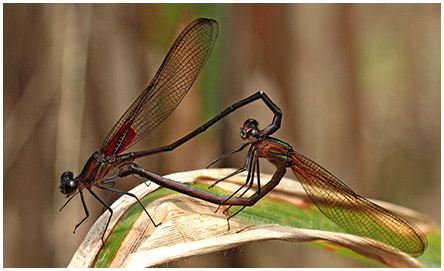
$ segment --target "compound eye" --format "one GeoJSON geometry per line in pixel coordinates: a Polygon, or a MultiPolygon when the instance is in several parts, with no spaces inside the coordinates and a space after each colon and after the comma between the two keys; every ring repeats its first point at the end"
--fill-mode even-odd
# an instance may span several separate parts
{"type": "Polygon", "coordinates": [[[252,119],[247,119],[244,123],[242,128],[241,129],[241,137],[246,140],[247,139],[252,142],[256,142],[260,136],[260,132],[258,128],[258,123],[256,120],[252,119]]]}
{"type": "Polygon", "coordinates": [[[73,178],[73,173],[71,172],[64,172],[61,177],[61,179],[68,181],[68,180],[72,180],[73,178]]]}
{"type": "Polygon", "coordinates": [[[77,183],[73,180],[71,180],[67,182],[65,186],[65,191],[67,195],[70,195],[74,193],[77,189],[77,183]]]}
{"type": "Polygon", "coordinates": [[[248,119],[244,122],[244,126],[247,127],[256,127],[258,126],[258,122],[254,119],[250,119],[252,118],[248,119]]]}
{"type": "Polygon", "coordinates": [[[70,172],[64,172],[61,177],[61,179],[59,189],[62,193],[67,195],[68,196],[72,195],[77,189],[77,183],[75,179],[73,179],[73,174],[70,172]]]}
{"type": "Polygon", "coordinates": [[[251,129],[250,132],[251,136],[255,138],[259,137],[259,131],[256,129],[251,129]]]}

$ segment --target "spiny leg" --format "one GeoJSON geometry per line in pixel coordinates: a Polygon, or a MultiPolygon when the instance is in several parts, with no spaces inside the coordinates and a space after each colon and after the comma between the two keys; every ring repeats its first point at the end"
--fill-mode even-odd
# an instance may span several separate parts
{"type": "MultiPolygon", "coordinates": [[[[253,151],[248,153],[245,166],[248,164],[248,172],[247,177],[245,183],[241,186],[221,203],[219,205],[216,211],[217,212],[222,205],[223,205],[233,197],[242,189],[248,184],[250,184],[249,187],[242,195],[247,191],[248,191],[251,186],[252,183],[254,178],[254,168],[252,171],[253,164],[255,164],[251,162],[253,157],[255,157],[255,151],[253,148],[253,151]]],[[[231,206],[222,212],[225,214],[225,213],[231,206]]]]}
{"type": "Polygon", "coordinates": [[[155,227],[159,226],[161,223],[156,224],[143,205],[138,198],[134,194],[124,191],[118,190],[111,188],[100,186],[99,187],[100,189],[113,192],[122,194],[130,196],[136,199],[137,201],[148,216],[155,227]]]}
{"type": "MultiPolygon", "coordinates": [[[[241,205],[242,207],[232,215],[227,218],[228,230],[230,230],[230,225],[229,220],[233,217],[235,216],[243,210],[248,206],[252,206],[276,186],[278,185],[284,175],[285,175],[286,169],[285,167],[279,167],[281,168],[277,168],[277,170],[274,174],[272,178],[264,187],[260,189],[246,200],[248,201],[241,205]]],[[[257,158],[256,161],[257,167],[259,167],[259,161],[257,158]]],[[[233,206],[232,204],[230,207],[233,206]]]]}
{"type": "MultiPolygon", "coordinates": [[[[104,240],[104,236],[108,227],[113,214],[113,211],[109,205],[108,205],[101,199],[91,190],[88,190],[94,198],[96,198],[110,213],[110,215],[107,222],[101,238],[103,244],[105,244],[104,240]]],[[[82,199],[82,203],[83,201],[83,197],[81,193],[82,199]]],[[[86,207],[85,204],[84,207],[86,207]]]]}
{"type": "MultiPolygon", "coordinates": [[[[111,184],[111,188],[113,188],[116,182],[116,180],[115,180],[118,176],[119,175],[114,175],[112,176],[111,176],[102,180],[100,182],[102,185],[111,184]]],[[[105,202],[109,202],[110,194],[108,193],[106,197],[105,202]]],[[[106,208],[104,205],[102,208],[102,212],[104,212],[106,208]]]]}
{"type": "MultiPolygon", "coordinates": [[[[241,197],[252,187],[254,180],[255,171],[256,167],[257,159],[256,159],[252,161],[249,166],[247,178],[245,183],[240,187],[223,202],[219,205],[223,205],[236,194],[244,187],[248,184],[248,186],[247,188],[242,194],[238,196],[241,197]]],[[[229,207],[225,209],[223,213],[226,214],[226,212],[234,205],[230,205],[229,207]]],[[[255,154],[253,151],[252,155],[254,158],[254,154],[255,154]]]]}
{"type": "Polygon", "coordinates": [[[206,168],[207,169],[212,166],[212,165],[225,158],[231,155],[241,151],[247,146],[251,144],[251,143],[248,142],[248,143],[243,144],[240,148],[231,152],[224,154],[221,156],[212,161],[206,168]]]}
{"type": "Polygon", "coordinates": [[[119,177],[118,175],[114,175],[109,177],[108,177],[100,181],[102,182],[99,183],[103,184],[107,184],[111,183],[113,188],[113,185],[114,187],[116,181],[114,180],[119,177]]]}
{"type": "Polygon", "coordinates": [[[212,188],[220,182],[225,180],[242,172],[246,170],[250,162],[251,154],[253,150],[253,145],[250,146],[247,156],[246,161],[243,167],[237,170],[225,177],[214,182],[209,188],[212,188]]]}
{"type": "MultiPolygon", "coordinates": [[[[116,175],[114,175],[102,180],[101,183],[101,184],[105,185],[107,184],[111,184],[111,188],[113,188],[116,182],[117,181],[113,180],[120,176],[116,175]]],[[[138,180],[141,183],[145,184],[147,188],[148,186],[149,188],[150,182],[148,185],[147,182],[141,179],[138,175],[134,175],[138,180]]],[[[105,201],[108,202],[110,195],[111,194],[108,194],[105,201]]],[[[102,213],[105,209],[105,208],[104,206],[102,209],[102,213]]]]}
{"type": "Polygon", "coordinates": [[[261,190],[260,179],[260,174],[259,163],[259,159],[260,158],[256,157],[257,174],[257,176],[258,190],[259,194],[261,190]]]}
{"type": "MultiPolygon", "coordinates": [[[[257,184],[258,186],[257,193],[260,193],[261,189],[260,180],[260,174],[259,163],[259,159],[260,158],[256,157],[255,162],[253,168],[253,172],[256,168],[257,176],[257,184]]],[[[249,187],[241,194],[238,196],[241,197],[250,189],[251,189],[253,183],[254,177],[254,172],[250,181],[249,187]]],[[[232,205],[225,210],[226,211],[232,207],[232,205]]],[[[239,210],[236,214],[240,212],[239,210]]],[[[234,216],[233,214],[231,217],[234,216]]],[[[235,193],[237,193],[236,191],[235,193]]]]}
{"type": "MultiPolygon", "coordinates": [[[[85,216],[75,227],[73,231],[74,234],[76,230],[89,216],[89,214],[84,198],[83,193],[80,189],[79,191],[80,195],[82,204],[85,212],[85,216]]],[[[73,197],[71,197],[60,210],[70,201],[73,197]]]]}
{"type": "MultiPolygon", "coordinates": [[[[253,159],[251,158],[255,156],[255,151],[253,150],[254,151],[250,154],[249,152],[249,156],[247,159],[248,164],[249,162],[248,168],[248,172],[247,177],[245,183],[241,186],[234,192],[224,201],[220,204],[223,205],[229,200],[233,197],[242,189],[248,184],[251,184],[253,180],[254,176],[254,170],[251,169],[254,167],[254,163],[250,161],[253,159]]],[[[241,194],[243,195],[249,188],[246,188],[248,189],[244,192],[241,194]]],[[[252,186],[250,185],[249,185],[250,187],[252,186]]]]}
{"type": "MultiPolygon", "coordinates": [[[[105,184],[112,183],[111,189],[112,188],[113,188],[115,184],[115,182],[117,181],[113,180],[120,176],[117,174],[115,175],[114,175],[102,180],[101,183],[101,184],[105,184]]],[[[151,184],[146,182],[148,181],[144,180],[137,175],[132,175],[135,176],[138,180],[139,182],[145,184],[147,188],[151,184]]]]}
{"type": "Polygon", "coordinates": [[[258,191],[260,191],[260,176],[259,165],[259,161],[258,157],[256,157],[254,162],[252,173],[253,171],[248,188],[241,194],[240,195],[239,197],[242,197],[252,186],[254,182],[254,173],[255,169],[257,173],[258,187],[258,191]]]}
{"type": "MultiPolygon", "coordinates": [[[[258,187],[257,193],[260,193],[261,188],[260,183],[260,175],[259,162],[259,158],[257,157],[256,156],[253,168],[253,172],[256,168],[257,175],[257,179],[258,187]]],[[[230,225],[229,220],[233,217],[235,216],[248,206],[243,206],[243,207],[227,218],[228,230],[230,230],[230,225]]],[[[254,172],[251,180],[250,185],[240,196],[241,197],[250,189],[253,182],[254,176],[254,172]]],[[[234,205],[230,205],[225,211],[224,209],[224,215],[230,208],[234,205]]]]}

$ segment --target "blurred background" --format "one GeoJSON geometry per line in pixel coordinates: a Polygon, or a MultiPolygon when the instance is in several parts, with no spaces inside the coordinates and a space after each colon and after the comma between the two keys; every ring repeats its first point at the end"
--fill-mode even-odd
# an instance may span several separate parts
{"type": "MultiPolygon", "coordinates": [[[[402,205],[427,214],[440,224],[441,216],[440,159],[441,51],[440,4],[45,4],[4,4],[4,80],[3,227],[3,259],[5,267],[65,267],[91,225],[101,213],[101,205],[86,195],[91,217],[72,235],[72,229],[84,216],[80,200],[74,200],[61,212],[57,211],[66,200],[58,190],[60,174],[68,170],[78,174],[91,154],[99,149],[108,131],[150,81],[176,37],[185,26],[197,17],[209,17],[217,20],[220,27],[219,38],[207,64],[192,89],[174,113],[152,133],[130,150],[143,150],[171,143],[202,124],[227,106],[262,89],[280,106],[284,113],[282,127],[274,136],[290,143],[295,149],[318,162],[361,195],[402,205]]],[[[171,153],[140,159],[137,164],[161,175],[204,168],[216,157],[240,146],[239,128],[247,117],[254,117],[264,126],[271,122],[272,114],[260,101],[235,113],[207,132],[171,153]]],[[[267,242],[196,258],[167,265],[173,267],[341,267],[365,265],[317,248],[281,242],[267,242]]],[[[217,167],[239,167],[243,162],[244,154],[220,162],[217,167]]],[[[131,177],[118,182],[117,189],[129,190],[137,184],[131,177]]],[[[272,174],[273,168],[262,162],[261,171],[272,174]]],[[[295,178],[289,171],[287,177],[295,178]]]]}

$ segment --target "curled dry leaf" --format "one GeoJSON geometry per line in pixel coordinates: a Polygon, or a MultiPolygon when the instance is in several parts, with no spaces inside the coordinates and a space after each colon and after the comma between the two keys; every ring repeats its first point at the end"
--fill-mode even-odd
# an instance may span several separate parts
{"type": "MultiPolygon", "coordinates": [[[[318,242],[346,248],[386,265],[394,267],[422,267],[423,265],[416,259],[404,256],[397,256],[382,249],[380,245],[372,245],[373,241],[360,238],[350,234],[299,227],[292,227],[275,224],[253,225],[262,223],[247,223],[248,219],[238,219],[248,208],[230,221],[230,230],[222,207],[215,213],[217,205],[177,193],[159,193],[155,184],[146,185],[142,184],[130,191],[140,199],[149,197],[146,209],[156,222],[163,222],[155,228],[133,198],[126,196],[119,198],[112,206],[114,213],[106,234],[106,245],[102,246],[101,235],[109,215],[107,211],[96,221],[72,259],[68,267],[150,267],[191,257],[221,251],[255,242],[269,240],[279,240],[297,242],[318,242]]],[[[274,201],[285,202],[303,209],[310,208],[310,201],[297,181],[283,177],[281,182],[267,197],[274,201]]],[[[233,169],[209,169],[172,174],[165,177],[184,183],[203,183],[207,186],[215,181],[228,175],[233,169]]],[[[424,230],[430,223],[426,217],[411,210],[391,204],[376,203],[414,221],[424,230]]],[[[234,191],[245,182],[246,175],[240,174],[216,186],[226,191],[234,191]]],[[[262,174],[260,180],[269,180],[271,175],[262,174]]]]}

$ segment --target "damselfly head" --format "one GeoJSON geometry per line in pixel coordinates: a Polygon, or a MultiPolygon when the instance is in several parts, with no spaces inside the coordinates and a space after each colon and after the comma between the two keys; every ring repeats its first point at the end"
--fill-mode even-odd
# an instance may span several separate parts
{"type": "Polygon", "coordinates": [[[252,142],[256,142],[260,135],[260,132],[258,128],[258,123],[256,120],[252,119],[247,119],[244,123],[243,127],[241,129],[241,136],[244,140],[248,140],[252,142]]]}
{"type": "Polygon", "coordinates": [[[64,172],[61,177],[59,189],[62,193],[67,195],[67,197],[73,194],[77,191],[77,181],[73,178],[73,174],[74,173],[66,171],[68,172],[64,172]]]}

